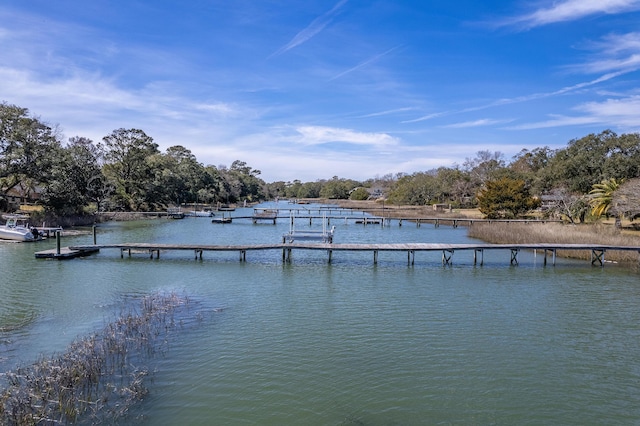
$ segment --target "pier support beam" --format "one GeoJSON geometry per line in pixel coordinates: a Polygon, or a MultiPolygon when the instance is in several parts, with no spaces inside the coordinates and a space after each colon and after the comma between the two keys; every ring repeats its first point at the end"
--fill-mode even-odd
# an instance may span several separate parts
{"type": "Polygon", "coordinates": [[[511,252],[511,257],[510,264],[513,265],[518,265],[517,254],[519,253],[519,249],[513,249],[512,247],[511,252]]]}
{"type": "Polygon", "coordinates": [[[374,264],[375,266],[378,262],[378,252],[379,251],[375,250],[373,252],[373,258],[374,264]]]}
{"type": "Polygon", "coordinates": [[[450,265],[452,264],[452,260],[451,259],[454,252],[454,250],[443,250],[442,253],[442,264],[445,265],[450,265]]]}
{"type": "Polygon", "coordinates": [[[474,267],[477,263],[477,256],[479,252],[480,254],[480,266],[483,266],[483,254],[484,250],[482,249],[474,249],[474,257],[473,259],[474,267]]]}
{"type": "Polygon", "coordinates": [[[603,249],[592,249],[591,258],[591,264],[595,266],[596,262],[602,267],[604,266],[605,258],[604,260],[605,250],[603,249]]]}
{"type": "Polygon", "coordinates": [[[555,266],[556,260],[556,249],[544,249],[544,256],[543,263],[545,267],[547,264],[547,252],[550,251],[552,255],[552,265],[555,266]]]}

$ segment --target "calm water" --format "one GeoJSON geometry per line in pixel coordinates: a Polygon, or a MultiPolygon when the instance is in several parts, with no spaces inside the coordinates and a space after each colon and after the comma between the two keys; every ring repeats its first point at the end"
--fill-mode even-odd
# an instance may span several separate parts
{"type": "MultiPolygon", "coordinates": [[[[158,261],[142,254],[122,259],[116,250],[104,250],[96,256],[68,261],[34,260],[33,251],[55,247],[54,240],[30,244],[0,243],[0,371],[33,362],[41,356],[63,352],[71,340],[94,332],[119,313],[130,296],[169,291],[184,293],[210,309],[201,324],[172,337],[167,353],[156,359],[148,397],[135,409],[149,425],[194,424],[261,425],[568,424],[640,424],[640,278],[637,272],[614,266],[592,267],[586,262],[558,259],[557,266],[543,266],[541,256],[520,252],[518,267],[509,266],[510,252],[486,252],[483,266],[473,266],[472,252],[455,252],[453,266],[442,267],[439,254],[416,253],[415,267],[407,266],[407,254],[380,253],[376,267],[370,253],[334,253],[331,266],[324,252],[294,252],[292,264],[281,263],[281,252],[249,252],[245,263],[238,262],[238,253],[204,253],[204,260],[194,260],[191,252],[163,253],[158,261]]],[[[247,243],[280,241],[289,223],[252,225],[248,220],[225,225],[213,224],[205,218],[189,218],[181,221],[161,220],[103,224],[98,231],[99,242],[247,243]]],[[[470,242],[463,228],[406,225],[385,227],[336,222],[335,242],[470,242]]],[[[91,243],[91,236],[67,237],[63,245],[91,243]]],[[[297,228],[309,227],[303,220],[297,228]]]]}

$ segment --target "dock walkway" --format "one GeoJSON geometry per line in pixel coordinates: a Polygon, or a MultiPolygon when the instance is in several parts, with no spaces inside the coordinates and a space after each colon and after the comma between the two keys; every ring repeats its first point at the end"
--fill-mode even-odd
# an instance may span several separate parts
{"type": "Polygon", "coordinates": [[[103,249],[118,249],[122,259],[127,252],[130,257],[132,253],[146,253],[151,258],[160,258],[160,251],[190,251],[194,253],[196,259],[202,259],[203,252],[239,252],[240,261],[246,261],[247,252],[256,251],[275,250],[282,251],[282,261],[291,262],[291,254],[293,250],[303,250],[324,251],[328,253],[328,261],[331,262],[333,252],[373,252],[373,262],[377,264],[379,252],[406,252],[408,265],[415,265],[415,252],[442,252],[442,265],[452,265],[453,254],[458,251],[473,252],[473,264],[483,264],[483,257],[484,251],[493,250],[507,250],[511,252],[510,265],[518,265],[517,255],[520,251],[525,250],[542,251],[544,255],[544,264],[547,265],[547,257],[551,256],[553,264],[555,264],[557,250],[566,250],[589,251],[591,255],[591,264],[604,266],[606,251],[634,251],[640,253],[640,246],[620,246],[593,244],[555,244],[551,243],[533,244],[460,244],[428,243],[385,243],[375,244],[289,243],[284,242],[269,244],[233,245],[166,244],[156,243],[129,243],[78,245],[61,248],[60,251],[67,254],[63,256],[56,256],[56,249],[35,253],[36,258],[57,258],[62,259],[85,256],[103,249]]]}

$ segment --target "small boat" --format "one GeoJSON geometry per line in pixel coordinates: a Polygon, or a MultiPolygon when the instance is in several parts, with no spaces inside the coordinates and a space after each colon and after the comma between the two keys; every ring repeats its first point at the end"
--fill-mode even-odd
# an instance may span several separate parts
{"type": "Polygon", "coordinates": [[[5,225],[0,225],[0,239],[16,241],[34,241],[40,238],[40,235],[36,228],[24,224],[25,219],[17,216],[8,216],[5,225]]]}

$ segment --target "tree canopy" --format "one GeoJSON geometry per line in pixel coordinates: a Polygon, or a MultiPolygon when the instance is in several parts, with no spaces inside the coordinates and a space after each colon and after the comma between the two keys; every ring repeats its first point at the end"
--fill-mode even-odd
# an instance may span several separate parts
{"type": "Polygon", "coordinates": [[[609,212],[635,218],[640,209],[636,192],[640,190],[635,179],[640,178],[640,133],[618,135],[609,129],[569,141],[566,147],[554,150],[546,146],[530,150],[524,149],[508,163],[502,153],[481,150],[458,166],[380,176],[361,181],[335,176],[310,182],[299,181],[266,183],[261,177],[261,171],[238,159],[229,166],[203,165],[187,147],[187,142],[173,145],[161,152],[157,143],[141,129],[115,129],[98,143],[82,136],[71,137],[65,142],[59,128],[47,124],[24,108],[2,102],[0,106],[0,209],[10,209],[6,194],[18,186],[29,193],[40,193],[39,203],[47,210],[59,214],[79,214],[94,210],[156,210],[183,203],[235,203],[241,201],[257,201],[277,197],[295,198],[366,199],[375,193],[385,198],[388,203],[422,205],[447,203],[457,208],[479,207],[487,216],[518,216],[537,206],[540,199],[545,201],[545,213],[562,215],[573,221],[583,221],[588,214],[588,205],[595,216],[609,212]],[[607,188],[603,182],[624,182],[620,187],[607,188]]]}
{"type": "Polygon", "coordinates": [[[481,212],[491,218],[514,218],[524,213],[540,206],[540,200],[530,196],[526,183],[522,180],[503,177],[496,180],[488,180],[478,195],[478,207],[481,212]]]}

